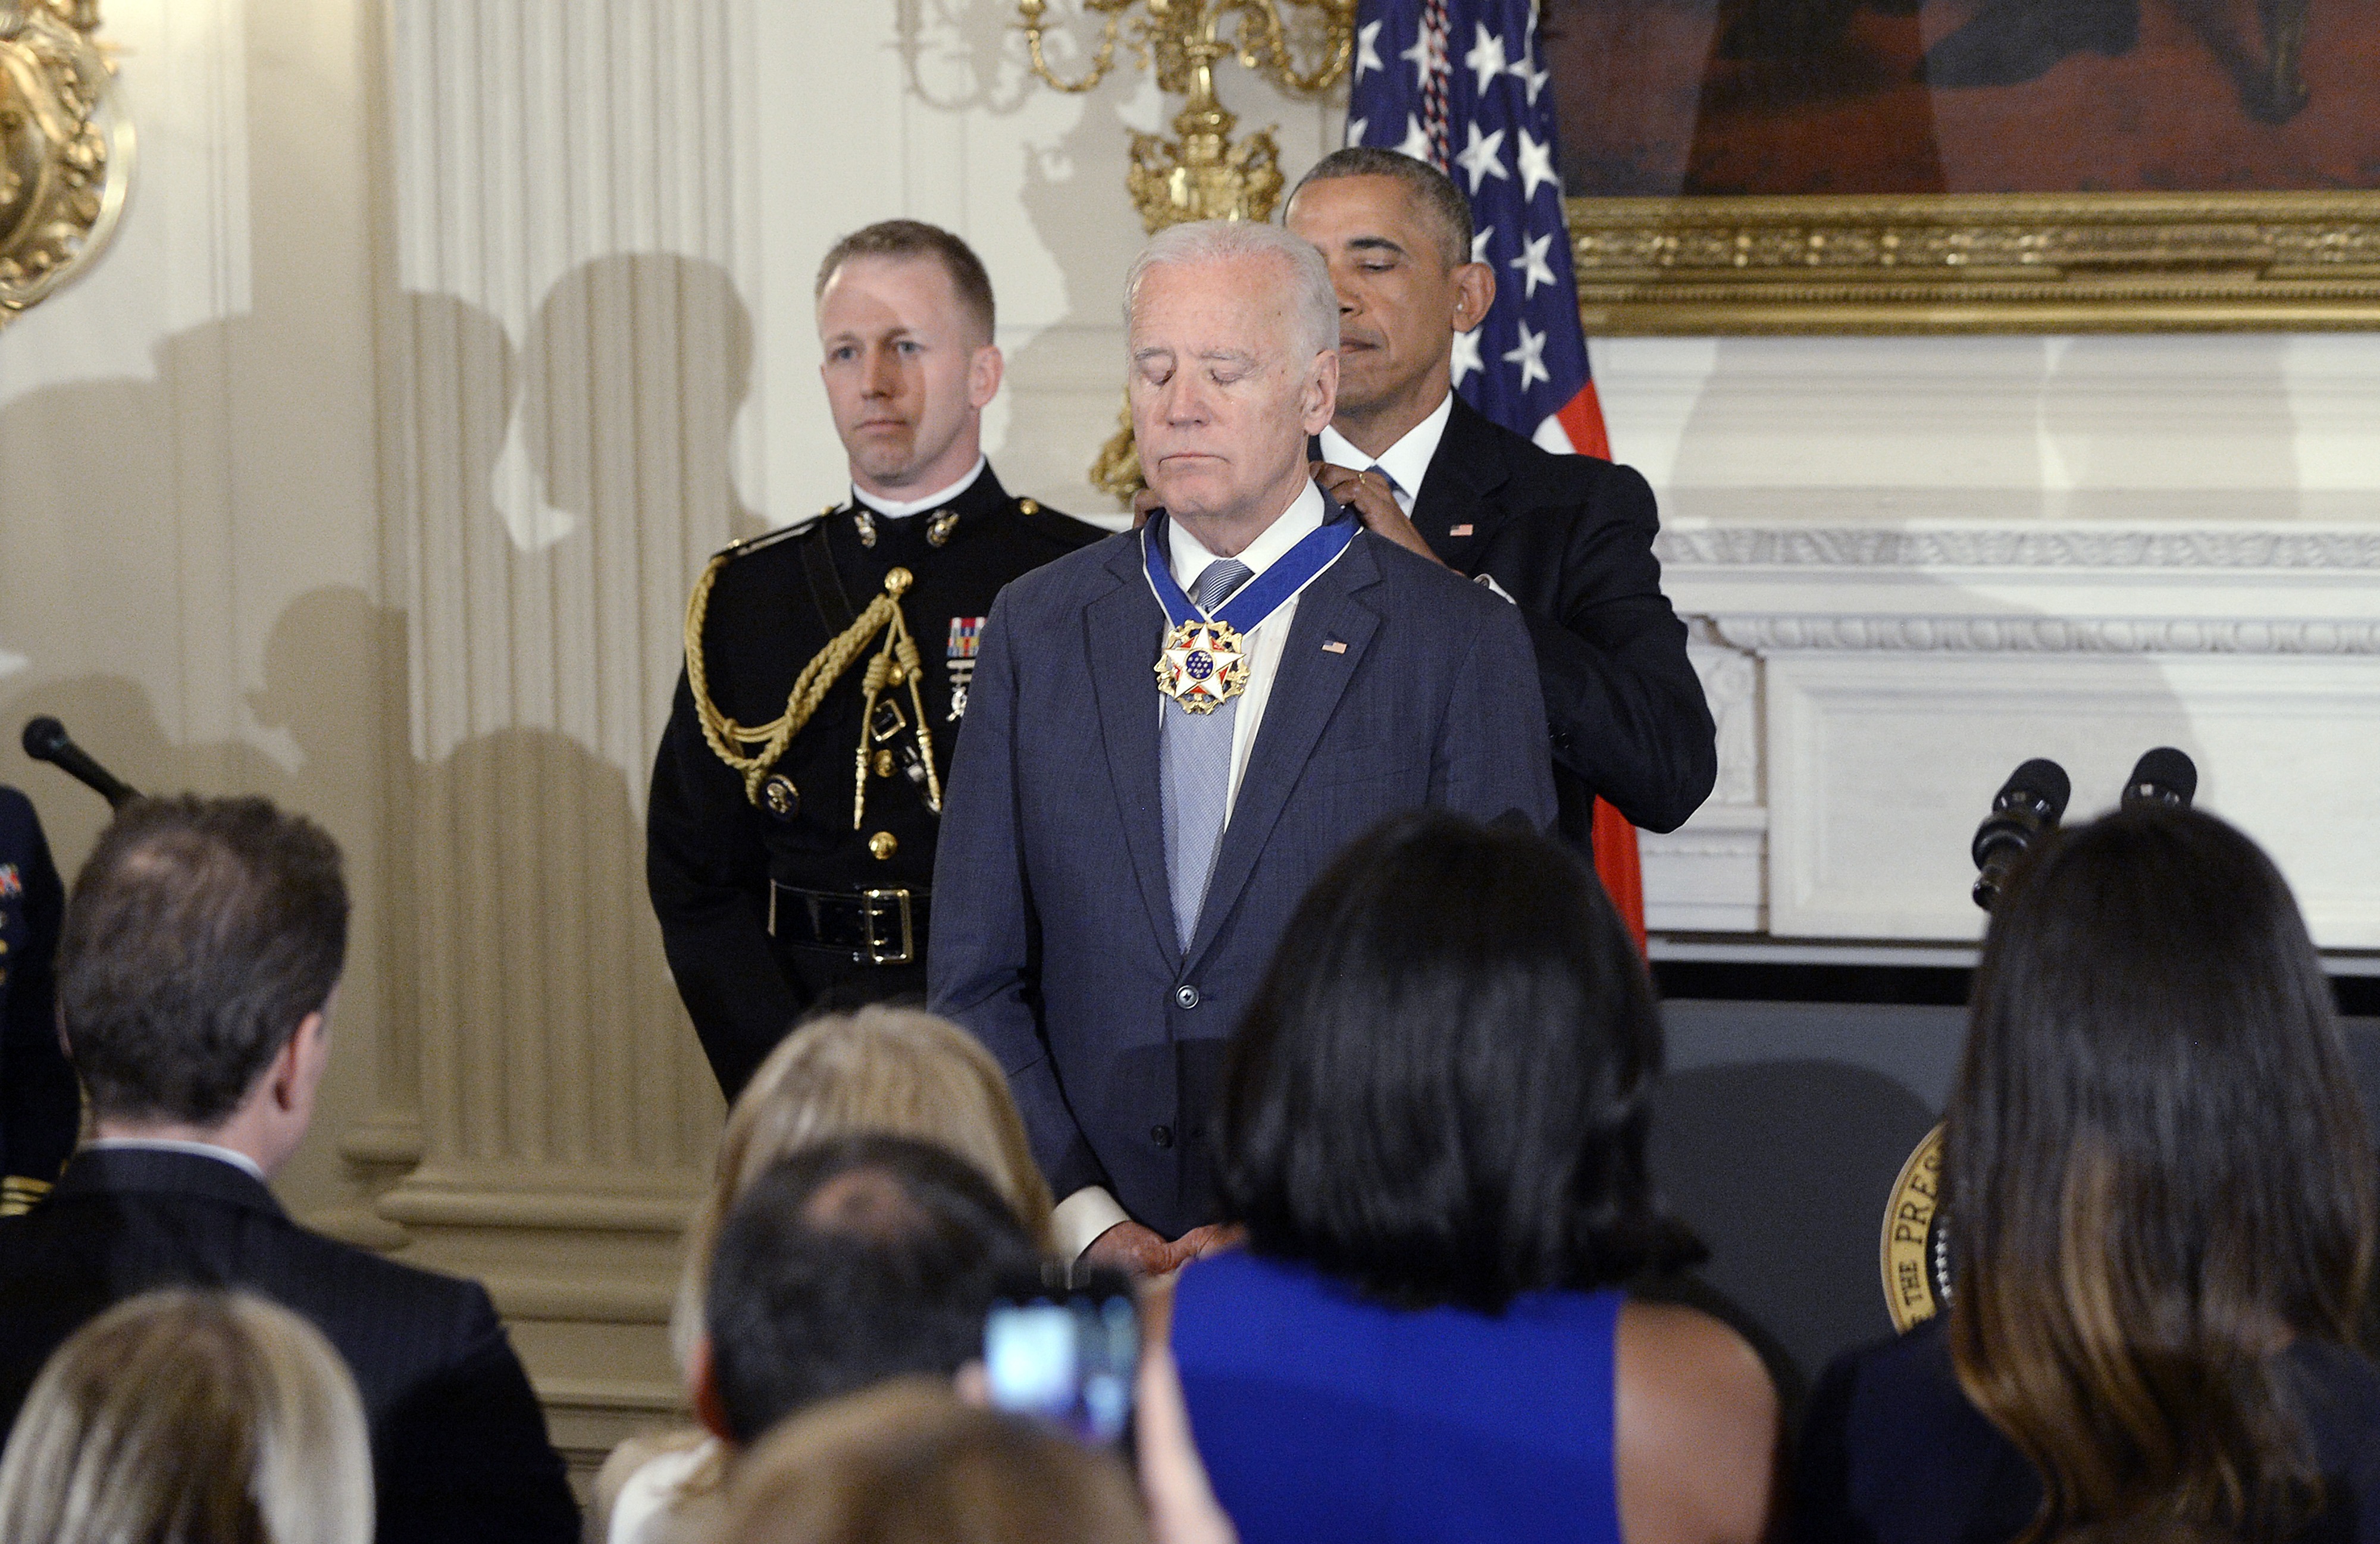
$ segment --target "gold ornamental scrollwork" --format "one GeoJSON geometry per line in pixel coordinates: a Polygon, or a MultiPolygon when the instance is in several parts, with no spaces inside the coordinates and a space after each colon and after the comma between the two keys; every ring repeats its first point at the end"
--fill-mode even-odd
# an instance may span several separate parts
{"type": "Polygon", "coordinates": [[[0,0],[0,325],[80,274],[103,252],[120,218],[128,188],[134,157],[133,128],[118,100],[113,66],[91,39],[100,24],[96,0],[0,0]]]}
{"type": "Polygon", "coordinates": [[[1902,1166],[1888,1198],[1880,1239],[1880,1264],[1888,1309],[1896,1332],[1904,1332],[1937,1314],[1949,1303],[1951,1290],[1950,1239],[1941,1203],[1945,1132],[1938,1124],[1921,1139],[1902,1166]]]}
{"type": "Polygon", "coordinates": [[[2380,328],[2380,192],[2250,192],[1784,197],[1575,198],[1566,201],[1583,321],[1590,334],[1973,333],[2349,329],[2380,328]]]}
{"type": "MultiPolygon", "coordinates": [[[[1352,55],[1355,0],[1081,0],[1084,13],[1105,18],[1085,72],[1069,79],[1050,63],[1046,45],[1048,0],[1016,0],[1033,71],[1052,88],[1071,93],[1091,91],[1112,70],[1120,41],[1155,75],[1161,90],[1187,100],[1172,122],[1175,139],[1134,132],[1126,177],[1128,192],[1148,235],[1181,223],[1211,219],[1269,220],[1284,184],[1271,127],[1232,143],[1236,116],[1221,106],[1214,87],[1214,67],[1227,58],[1297,96],[1319,96],[1344,79],[1352,55]],[[1126,16],[1137,6],[1146,14],[1127,24],[1126,16]],[[1305,68],[1297,62],[1302,48],[1312,59],[1305,68]]],[[[1126,505],[1143,485],[1126,409],[1090,470],[1091,480],[1126,505]]]]}

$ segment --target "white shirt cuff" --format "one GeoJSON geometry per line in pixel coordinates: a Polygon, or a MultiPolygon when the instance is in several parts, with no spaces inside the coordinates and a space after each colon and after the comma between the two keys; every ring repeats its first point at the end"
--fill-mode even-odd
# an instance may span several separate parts
{"type": "Polygon", "coordinates": [[[1476,583],[1488,589],[1509,603],[1518,604],[1513,599],[1489,574],[1483,572],[1475,577],[1476,583]]]}
{"type": "Polygon", "coordinates": [[[1132,1219],[1106,1188],[1088,1185],[1070,1195],[1055,1207],[1052,1217],[1053,1231],[1062,1258],[1072,1264],[1096,1239],[1115,1225],[1132,1219]]]}

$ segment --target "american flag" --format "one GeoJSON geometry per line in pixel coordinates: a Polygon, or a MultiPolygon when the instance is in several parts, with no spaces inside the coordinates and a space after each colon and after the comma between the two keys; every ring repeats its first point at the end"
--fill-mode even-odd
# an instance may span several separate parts
{"type": "MultiPolygon", "coordinates": [[[[1428,162],[1452,177],[1468,197],[1474,219],[1473,261],[1491,265],[1498,284],[1493,307],[1478,328],[1454,338],[1453,385],[1481,414],[1555,452],[1610,456],[1581,325],[1559,175],[1554,99],[1540,53],[1536,0],[1360,0],[1345,143],[1391,149],[1428,162]]],[[[1598,798],[1593,814],[1597,868],[1624,918],[1644,944],[1643,892],[1635,833],[1623,817],[1598,798]]]]}
{"type": "Polygon", "coordinates": [[[1492,266],[1498,285],[1494,306],[1477,330],[1457,336],[1453,366],[1455,387],[1482,414],[1556,452],[1608,456],[1608,442],[1581,329],[1559,176],[1553,93],[1537,46],[1536,7],[1532,0],[1364,0],[1358,8],[1346,143],[1390,149],[1427,161],[1451,176],[1470,200],[1474,217],[1473,260],[1492,266]]]}

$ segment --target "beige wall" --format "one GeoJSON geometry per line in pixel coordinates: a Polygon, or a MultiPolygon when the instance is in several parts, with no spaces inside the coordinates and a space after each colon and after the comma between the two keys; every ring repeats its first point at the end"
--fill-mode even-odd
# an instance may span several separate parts
{"type": "MultiPolygon", "coordinates": [[[[663,973],[638,871],[645,769],[676,666],[682,597],[703,556],[732,535],[798,517],[843,488],[816,382],[808,295],[817,256],[837,233],[896,213],[949,223],[981,247],[999,286],[1011,384],[991,417],[991,445],[1011,485],[1081,513],[1112,513],[1081,479],[1118,400],[1120,274],[1139,237],[1121,188],[1126,128],[1159,128],[1171,110],[1140,75],[1066,97],[1027,79],[1006,8],[991,0],[108,0],[146,160],[118,248],[91,277],[0,335],[0,725],[54,711],[94,752],[142,787],[259,790],[319,817],[346,845],[359,909],[332,1080],[316,1134],[280,1186],[294,1207],[350,1233],[491,1280],[571,1441],[588,1449],[668,1405],[672,1376],[659,1335],[680,1210],[700,1176],[718,1106],[663,973]]],[[[2371,522],[2380,471],[2370,339],[2282,337],[1634,340],[1596,346],[1618,452],[1646,468],[1679,525],[2142,520],[2371,522]]],[[[1226,68],[1222,91],[1250,127],[1276,122],[1293,176],[1336,133],[1330,109],[1282,101],[1226,68]]],[[[70,865],[100,823],[97,799],[8,750],[0,770],[32,793],[70,865]]],[[[1760,825],[1747,816],[1704,849],[1758,864],[1760,825]]],[[[1761,754],[1756,675],[1742,670],[1742,754],[1761,754]]],[[[1757,928],[1758,902],[1692,914],[1757,928]]],[[[1746,810],[1765,796],[1755,765],[1733,784],[1746,810]]]]}
{"type": "Polygon", "coordinates": [[[320,0],[111,0],[106,9],[141,140],[140,179],[115,249],[91,275],[0,334],[0,721],[9,729],[0,774],[31,795],[69,875],[106,813],[99,798],[17,752],[16,730],[31,712],[55,712],[101,760],[144,789],[259,790],[320,819],[346,849],[358,907],[355,942],[334,1023],[337,1049],[324,1097],[327,1125],[294,1164],[283,1188],[310,1209],[350,1207],[360,1194],[335,1145],[336,1131],[374,1110],[389,1020],[381,899],[390,683],[402,684],[402,621],[382,608],[375,480],[372,292],[374,213],[367,138],[374,36],[364,6],[320,0]]]}

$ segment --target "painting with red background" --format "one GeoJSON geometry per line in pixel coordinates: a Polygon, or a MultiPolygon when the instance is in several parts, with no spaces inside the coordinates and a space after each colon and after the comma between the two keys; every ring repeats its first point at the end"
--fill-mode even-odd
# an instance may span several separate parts
{"type": "Polygon", "coordinates": [[[1572,196],[2331,190],[2380,188],[2380,31],[2361,6],[2310,0],[1548,0],[1546,51],[1559,101],[1563,183],[1572,196]]]}

